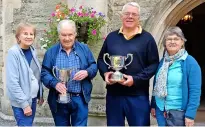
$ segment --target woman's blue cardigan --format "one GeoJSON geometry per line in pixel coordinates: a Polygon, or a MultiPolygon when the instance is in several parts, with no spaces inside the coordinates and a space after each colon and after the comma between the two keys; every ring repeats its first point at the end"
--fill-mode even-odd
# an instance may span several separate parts
{"type": "MultiPolygon", "coordinates": [[[[195,118],[199,104],[200,104],[201,88],[201,83],[202,85],[201,78],[201,69],[196,60],[190,55],[188,55],[186,59],[182,62],[181,61],[182,67],[183,76],[182,83],[182,105],[181,109],[185,111],[185,116],[186,118],[195,119],[195,118]]],[[[152,96],[151,107],[154,108],[156,107],[156,103],[155,98],[156,97],[152,96]]],[[[163,57],[158,67],[158,71],[160,67],[161,68],[163,61],[163,57]]],[[[156,81],[155,76],[154,80],[153,87],[154,88],[156,81]]]]}

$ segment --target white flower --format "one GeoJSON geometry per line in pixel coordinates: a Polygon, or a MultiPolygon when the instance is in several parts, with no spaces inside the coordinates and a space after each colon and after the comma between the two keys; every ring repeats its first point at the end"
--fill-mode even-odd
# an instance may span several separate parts
{"type": "Polygon", "coordinates": [[[41,46],[41,49],[43,49],[48,46],[46,42],[45,44],[41,46]]]}

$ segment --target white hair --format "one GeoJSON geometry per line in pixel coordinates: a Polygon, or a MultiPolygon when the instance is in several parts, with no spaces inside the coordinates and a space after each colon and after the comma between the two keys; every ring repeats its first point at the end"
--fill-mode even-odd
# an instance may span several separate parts
{"type": "Polygon", "coordinates": [[[138,3],[134,2],[130,2],[126,4],[125,4],[122,9],[122,12],[124,12],[127,7],[128,6],[132,6],[138,8],[139,13],[140,15],[140,7],[138,3]]]}
{"type": "Polygon", "coordinates": [[[66,20],[62,20],[58,23],[57,30],[58,34],[60,34],[60,32],[63,26],[67,25],[68,26],[72,27],[75,33],[77,32],[76,29],[76,25],[74,21],[72,20],[64,19],[66,20]]]}

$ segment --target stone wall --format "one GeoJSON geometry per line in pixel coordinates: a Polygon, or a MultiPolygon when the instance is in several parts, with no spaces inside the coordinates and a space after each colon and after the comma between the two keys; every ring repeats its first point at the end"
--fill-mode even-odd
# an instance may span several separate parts
{"type": "MultiPolygon", "coordinates": [[[[3,59],[2,61],[3,57],[3,49],[2,44],[3,46],[2,34],[1,29],[3,20],[2,22],[2,0],[0,0],[0,61],[1,59],[0,64],[0,98],[3,94],[3,87],[2,83],[3,85],[2,80],[2,73],[3,59]]],[[[0,104],[1,106],[1,101],[0,104]]]]}

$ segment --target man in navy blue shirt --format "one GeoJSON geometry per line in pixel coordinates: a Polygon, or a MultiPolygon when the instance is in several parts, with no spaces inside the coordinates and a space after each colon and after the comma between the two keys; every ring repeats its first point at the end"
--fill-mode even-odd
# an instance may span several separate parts
{"type": "MultiPolygon", "coordinates": [[[[91,80],[96,76],[97,72],[97,66],[94,58],[92,53],[87,45],[81,43],[75,40],[77,34],[76,31],[76,26],[74,21],[70,20],[63,20],[59,22],[57,29],[59,36],[60,42],[48,49],[45,54],[42,66],[41,78],[44,85],[49,89],[48,102],[56,126],[86,126],[88,118],[88,103],[91,97],[92,85],[91,80]],[[71,80],[67,83],[57,80],[54,75],[52,71],[55,66],[59,69],[71,69],[71,80]],[[66,96],[72,99],[67,102],[63,100],[63,103],[59,99],[59,94],[68,95],[66,96]],[[74,74],[73,71],[77,71],[74,74]]],[[[60,77],[57,72],[57,77],[60,77]]]]}
{"type": "MultiPolygon", "coordinates": [[[[129,2],[123,6],[121,17],[122,23],[122,27],[118,30],[111,32],[107,37],[103,45],[98,58],[98,66],[100,74],[106,83],[107,93],[106,100],[106,104],[107,126],[125,126],[125,116],[130,126],[150,126],[150,115],[149,92],[149,82],[150,78],[154,75],[158,67],[159,59],[156,43],[154,39],[151,34],[141,28],[139,21],[140,17],[140,7],[137,3],[133,2],[129,2]],[[114,72],[114,70],[108,68],[108,67],[103,60],[104,53],[108,53],[110,56],[114,55],[127,56],[127,54],[133,54],[133,60],[129,66],[125,69],[121,69],[120,71],[123,75],[124,79],[118,82],[111,80],[111,76],[114,72]]],[[[126,65],[130,60],[129,58],[126,62],[126,65]]]]}

